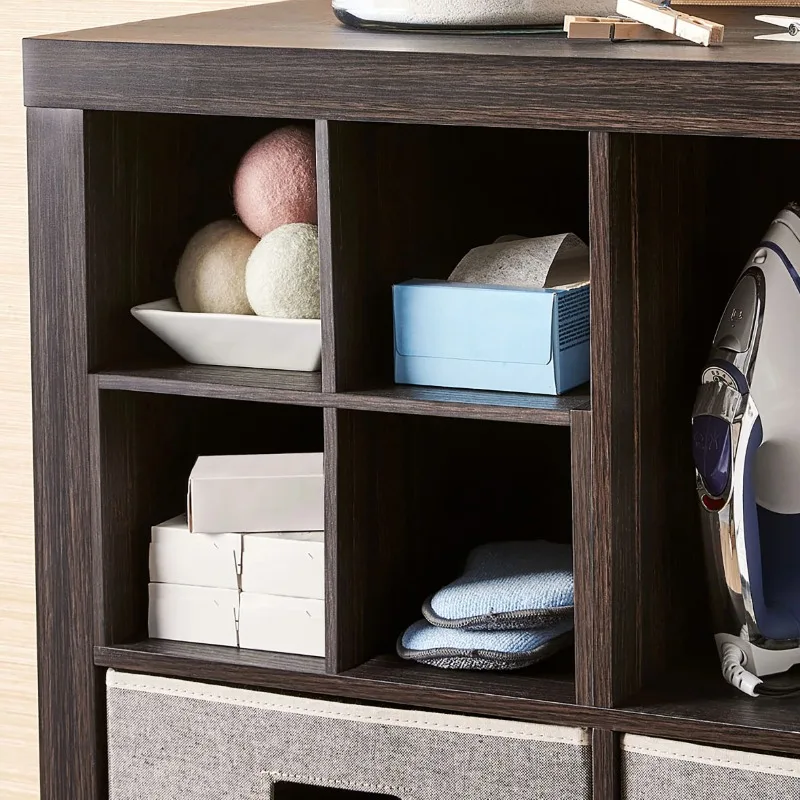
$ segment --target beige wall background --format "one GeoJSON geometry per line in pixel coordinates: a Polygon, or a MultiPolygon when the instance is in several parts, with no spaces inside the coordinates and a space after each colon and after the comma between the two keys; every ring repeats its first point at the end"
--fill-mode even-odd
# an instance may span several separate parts
{"type": "Polygon", "coordinates": [[[27,254],[25,114],[22,104],[21,38],[31,35],[255,4],[266,0],[41,0],[0,0],[0,215],[5,222],[0,227],[0,799],[20,800],[38,797],[38,772],[35,639],[35,610],[32,517],[27,254]]]}

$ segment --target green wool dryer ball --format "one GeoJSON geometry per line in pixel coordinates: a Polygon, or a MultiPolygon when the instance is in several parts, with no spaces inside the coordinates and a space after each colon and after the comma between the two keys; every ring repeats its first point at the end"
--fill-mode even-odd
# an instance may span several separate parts
{"type": "Polygon", "coordinates": [[[290,223],[279,227],[266,235],[252,252],[246,268],[246,287],[247,297],[255,313],[261,316],[294,319],[318,319],[320,315],[319,252],[317,226],[305,223],[290,223]]]}
{"type": "Polygon", "coordinates": [[[178,301],[183,311],[236,314],[253,314],[245,289],[245,273],[247,262],[259,239],[237,220],[229,219],[211,223],[194,235],[188,244],[180,260],[175,277],[175,284],[178,301]]]}

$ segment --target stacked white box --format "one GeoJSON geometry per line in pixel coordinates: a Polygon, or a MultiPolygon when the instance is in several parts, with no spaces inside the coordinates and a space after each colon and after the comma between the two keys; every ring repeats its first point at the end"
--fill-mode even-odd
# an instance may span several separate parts
{"type": "Polygon", "coordinates": [[[324,656],[324,535],[322,531],[272,532],[244,536],[239,627],[240,647],[247,648],[319,656],[324,656]]]}
{"type": "Polygon", "coordinates": [[[149,552],[150,582],[162,584],[174,584],[215,588],[239,589],[242,560],[242,536],[238,534],[194,534],[189,532],[186,516],[181,515],[153,527],[149,552]]]}
{"type": "Polygon", "coordinates": [[[238,589],[224,589],[171,584],[149,583],[149,610],[148,621],[149,635],[153,638],[167,639],[217,645],[238,646],[238,623],[240,596],[238,589]]]}
{"type": "Polygon", "coordinates": [[[190,531],[204,533],[323,530],[324,511],[323,453],[293,453],[226,456],[200,456],[190,474],[187,502],[190,531]]]}
{"type": "Polygon", "coordinates": [[[274,532],[248,535],[243,539],[244,555],[241,576],[241,587],[244,592],[324,600],[324,535],[322,531],[279,533],[274,532]]]}
{"type": "Polygon", "coordinates": [[[323,657],[325,653],[324,600],[244,592],[240,594],[239,646],[243,648],[323,657]]]}
{"type": "Polygon", "coordinates": [[[150,593],[149,632],[151,637],[324,657],[324,558],[322,453],[257,456],[235,456],[199,458],[189,482],[188,516],[177,517],[153,527],[150,549],[150,593]],[[312,523],[301,530],[301,523],[312,523]]]}

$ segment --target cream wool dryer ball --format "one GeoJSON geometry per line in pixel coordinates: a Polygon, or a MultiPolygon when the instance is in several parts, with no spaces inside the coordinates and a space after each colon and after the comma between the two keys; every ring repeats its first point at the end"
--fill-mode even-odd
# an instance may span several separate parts
{"type": "Polygon", "coordinates": [[[175,278],[175,286],[179,304],[184,312],[201,312],[227,314],[253,314],[245,290],[245,271],[248,259],[259,239],[236,220],[222,220],[209,224],[192,237],[180,259],[175,278]]]}
{"type": "Polygon", "coordinates": [[[233,195],[236,211],[244,224],[260,238],[281,226],[288,223],[317,223],[317,198],[315,138],[313,129],[292,124],[272,132],[250,148],[241,161],[234,180],[233,195]]]}
{"type": "Polygon", "coordinates": [[[319,319],[320,313],[319,256],[317,225],[294,223],[281,226],[264,237],[251,253],[246,272],[246,287],[247,297],[255,313],[261,316],[294,319],[319,319]]]}

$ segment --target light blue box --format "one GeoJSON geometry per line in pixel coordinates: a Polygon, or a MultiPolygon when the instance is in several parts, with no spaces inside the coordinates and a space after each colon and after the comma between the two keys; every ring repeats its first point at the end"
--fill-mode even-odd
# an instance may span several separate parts
{"type": "Polygon", "coordinates": [[[393,286],[395,357],[395,382],[405,384],[480,389],[554,395],[562,393],[590,380],[589,284],[567,289],[528,289],[426,280],[412,280],[393,286]]]}

